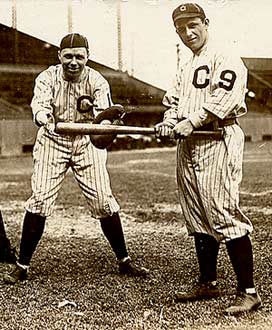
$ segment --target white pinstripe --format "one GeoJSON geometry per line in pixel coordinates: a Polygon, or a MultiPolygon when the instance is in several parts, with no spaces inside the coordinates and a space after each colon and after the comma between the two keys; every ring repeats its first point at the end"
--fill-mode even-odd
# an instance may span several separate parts
{"type": "Polygon", "coordinates": [[[247,71],[241,59],[233,56],[222,55],[214,46],[208,47],[206,46],[200,54],[192,56],[190,60],[183,64],[177,74],[174,85],[166,94],[163,100],[163,104],[169,108],[165,113],[165,119],[173,119],[177,120],[183,118],[188,118],[191,114],[199,111],[204,108],[221,119],[232,117],[238,117],[244,115],[246,112],[245,98],[247,77],[247,71]],[[236,73],[237,77],[232,90],[228,91],[219,87],[219,83],[224,81],[219,77],[224,70],[231,70],[236,73]],[[204,83],[207,78],[210,83],[204,88],[195,88],[193,84],[193,76],[198,68],[205,66],[209,69],[208,75],[204,70],[200,70],[197,76],[198,83],[204,83]]]}
{"type": "Polygon", "coordinates": [[[178,146],[177,165],[177,176],[180,200],[189,233],[197,232],[210,234],[220,241],[228,240],[242,236],[252,231],[252,226],[249,220],[241,211],[239,207],[239,187],[241,182],[242,176],[243,142],[244,137],[240,127],[236,125],[225,127],[224,139],[219,141],[211,138],[190,138],[180,142],[178,146]]]}
{"type": "MultiPolygon", "coordinates": [[[[177,155],[177,178],[180,202],[190,235],[196,232],[212,235],[219,241],[225,241],[239,237],[251,232],[253,228],[251,222],[241,211],[239,207],[239,189],[242,178],[242,166],[244,142],[244,135],[240,127],[236,124],[224,127],[224,138],[220,140],[211,138],[200,138],[190,137],[183,141],[179,141],[177,155]]],[[[162,101],[170,109],[165,112],[164,120],[174,126],[181,118],[186,118],[199,113],[205,109],[218,118],[223,119],[231,117],[238,117],[246,113],[245,99],[247,72],[245,67],[240,59],[226,54],[222,55],[212,46],[206,47],[197,55],[193,55],[190,61],[180,68],[174,87],[169,90],[162,101]]]]}
{"type": "MultiPolygon", "coordinates": [[[[96,149],[91,142],[89,136],[80,135],[74,136],[63,135],[59,136],[53,136],[47,131],[45,127],[39,129],[34,147],[33,154],[34,169],[31,182],[33,193],[26,203],[26,208],[29,212],[36,213],[45,216],[51,215],[60,188],[68,168],[71,167],[77,181],[87,201],[93,216],[99,218],[104,217],[118,211],[120,207],[111,192],[109,176],[106,168],[107,154],[106,150],[96,149]]],[[[99,73],[88,67],[85,68],[79,82],[73,83],[63,80],[62,75],[62,67],[59,65],[48,68],[37,77],[34,90],[34,96],[31,104],[34,116],[39,111],[44,111],[52,113],[56,121],[63,121],[70,122],[91,120],[91,113],[81,114],[76,110],[77,98],[82,95],[90,95],[96,107],[95,114],[99,110],[112,106],[109,86],[107,82],[99,73]]]]}

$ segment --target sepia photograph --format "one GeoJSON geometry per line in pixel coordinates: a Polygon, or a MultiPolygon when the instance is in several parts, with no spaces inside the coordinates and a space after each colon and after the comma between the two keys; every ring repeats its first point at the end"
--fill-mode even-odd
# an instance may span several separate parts
{"type": "Polygon", "coordinates": [[[272,0],[203,0],[187,2],[180,0],[0,0],[0,330],[268,330],[272,328],[272,41],[270,37],[272,0]]]}

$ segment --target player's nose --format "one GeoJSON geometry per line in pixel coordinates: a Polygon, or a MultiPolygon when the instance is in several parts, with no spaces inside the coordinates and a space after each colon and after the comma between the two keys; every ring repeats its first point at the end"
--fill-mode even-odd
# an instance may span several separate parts
{"type": "Polygon", "coordinates": [[[71,62],[71,65],[77,65],[77,61],[75,55],[71,60],[70,64],[71,62]]]}
{"type": "Polygon", "coordinates": [[[188,38],[192,36],[192,31],[189,27],[185,27],[185,28],[184,32],[187,37],[188,38]]]}

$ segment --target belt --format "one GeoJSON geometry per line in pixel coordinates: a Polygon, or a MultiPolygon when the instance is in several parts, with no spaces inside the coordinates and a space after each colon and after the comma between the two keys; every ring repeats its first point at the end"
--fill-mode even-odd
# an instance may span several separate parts
{"type": "Polygon", "coordinates": [[[198,128],[198,130],[215,130],[217,128],[217,124],[218,124],[218,128],[222,128],[226,126],[230,126],[236,124],[238,124],[238,122],[237,118],[227,118],[222,120],[218,119],[217,121],[213,122],[210,123],[202,126],[203,127],[198,128]]]}

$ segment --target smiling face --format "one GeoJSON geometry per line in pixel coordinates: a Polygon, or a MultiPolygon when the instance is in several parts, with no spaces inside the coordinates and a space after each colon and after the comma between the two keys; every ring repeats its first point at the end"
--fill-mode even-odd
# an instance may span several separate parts
{"type": "Polygon", "coordinates": [[[59,53],[59,58],[60,62],[62,65],[65,79],[72,81],[73,81],[77,80],[80,76],[88,60],[88,52],[86,48],[84,47],[78,47],[74,48],[66,48],[62,49],[59,53]]]}
{"type": "Polygon", "coordinates": [[[195,17],[191,18],[184,18],[180,19],[175,23],[176,31],[182,41],[185,45],[186,46],[191,49],[193,53],[197,52],[206,44],[208,36],[208,30],[209,22],[207,18],[203,19],[199,17],[195,17]]]}

